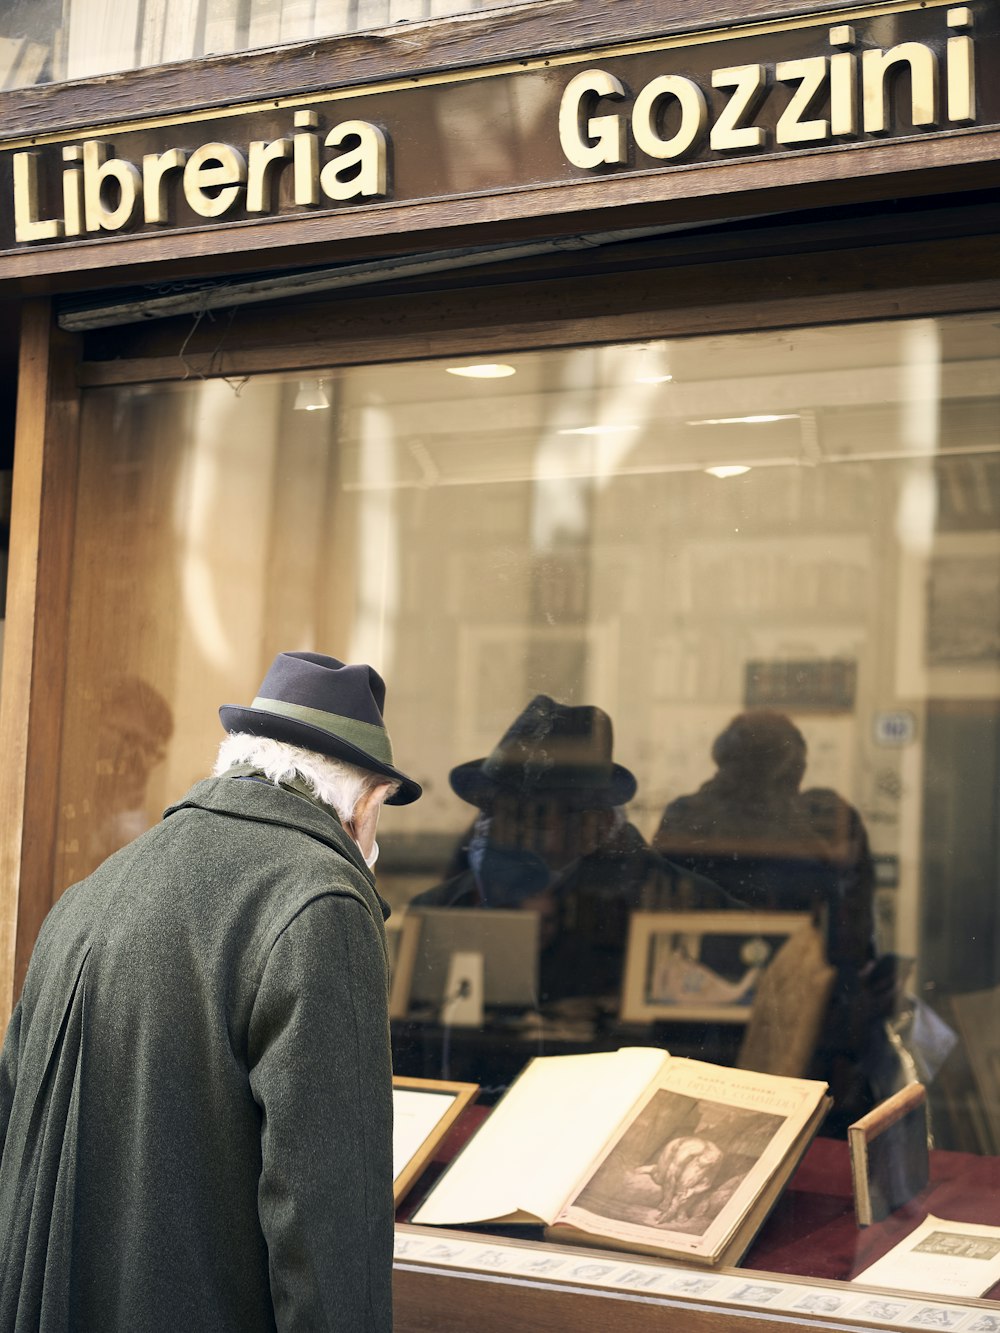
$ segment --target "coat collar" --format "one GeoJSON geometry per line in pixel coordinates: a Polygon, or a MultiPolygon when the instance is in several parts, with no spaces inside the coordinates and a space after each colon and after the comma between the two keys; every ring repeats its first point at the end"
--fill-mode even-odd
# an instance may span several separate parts
{"type": "Polygon", "coordinates": [[[390,908],[375,888],[374,874],[365,863],[359,848],[344,828],[335,812],[305,790],[276,785],[267,779],[255,780],[247,769],[240,768],[195,784],[185,796],[164,811],[164,818],[189,807],[232,817],[297,829],[328,846],[347,860],[364,878],[384,918],[389,916],[390,908]]]}

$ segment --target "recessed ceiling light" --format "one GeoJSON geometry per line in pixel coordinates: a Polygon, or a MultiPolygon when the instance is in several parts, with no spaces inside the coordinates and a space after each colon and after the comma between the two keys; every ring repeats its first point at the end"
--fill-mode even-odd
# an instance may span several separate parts
{"type": "Polygon", "coordinates": [[[327,410],[330,404],[321,379],[300,381],[294,404],[294,410],[307,411],[327,410]]]}
{"type": "Polygon", "coordinates": [[[723,479],[745,474],[751,470],[749,466],[745,465],[720,465],[711,467],[705,469],[706,473],[717,478],[723,479]]]}
{"type": "Polygon", "coordinates": [[[560,436],[596,436],[635,431],[639,427],[634,423],[622,423],[618,424],[594,425],[576,428],[565,428],[558,431],[560,436]]]}
{"type": "Polygon", "coordinates": [[[636,377],[635,383],[652,385],[672,382],[673,378],[672,374],[664,374],[660,375],[641,375],[636,377]]]}
{"type": "Polygon", "coordinates": [[[474,379],[498,379],[513,376],[516,372],[515,368],[507,364],[495,363],[480,363],[466,366],[447,367],[445,372],[460,377],[474,379]]]}
{"type": "Polygon", "coordinates": [[[767,424],[782,421],[799,419],[799,414],[760,414],[725,418],[703,419],[690,421],[686,424],[692,426],[738,424],[767,424]]]}

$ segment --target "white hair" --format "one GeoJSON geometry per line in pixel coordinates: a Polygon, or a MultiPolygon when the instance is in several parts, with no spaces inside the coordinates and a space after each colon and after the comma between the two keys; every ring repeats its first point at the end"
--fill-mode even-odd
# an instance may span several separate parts
{"type": "Polygon", "coordinates": [[[246,733],[231,733],[221,743],[213,772],[215,776],[220,776],[235,765],[250,764],[277,785],[297,777],[303,780],[318,799],[335,810],[342,822],[352,819],[358,801],[369,791],[380,784],[388,783],[392,789],[389,796],[398,790],[399,784],[385,776],[296,745],[246,733]]]}

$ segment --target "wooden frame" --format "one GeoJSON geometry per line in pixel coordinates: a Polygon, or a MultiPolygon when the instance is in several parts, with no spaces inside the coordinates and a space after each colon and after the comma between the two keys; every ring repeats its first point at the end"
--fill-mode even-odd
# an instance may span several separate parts
{"type": "Polygon", "coordinates": [[[929,1133],[926,1090],[921,1083],[913,1083],[902,1088],[848,1127],[848,1141],[850,1149],[855,1212],[859,1227],[866,1227],[882,1220],[924,1188],[929,1178],[929,1133]]]}
{"type": "Polygon", "coordinates": [[[421,922],[419,914],[407,912],[397,932],[398,938],[395,956],[391,959],[389,1013],[391,1019],[405,1018],[408,1008],[413,972],[419,945],[421,922]]]}
{"type": "Polygon", "coordinates": [[[805,913],[675,912],[636,912],[631,915],[621,1006],[622,1022],[684,1021],[746,1024],[750,1019],[755,983],[751,968],[763,968],[783,941],[810,918],[805,913]],[[702,962],[706,942],[739,941],[737,961],[746,972],[741,989],[718,976],[702,962]],[[723,988],[720,982],[734,990],[732,1000],[714,999],[723,988]],[[763,948],[758,942],[765,937],[776,942],[763,948]],[[667,998],[668,988],[675,998],[667,998]]]}
{"type": "Polygon", "coordinates": [[[5,757],[4,780],[0,786],[0,1026],[4,1026],[20,989],[37,932],[51,904],[65,669],[65,639],[76,494],[79,406],[77,371],[78,340],[58,333],[48,300],[27,301],[23,309],[7,606],[0,712],[0,746],[5,757]]]}
{"type": "Polygon", "coordinates": [[[1000,1152],[1000,986],[984,990],[952,995],[950,999],[950,1007],[959,1031],[979,1097],[986,1128],[992,1140],[994,1151],[1000,1152]]]}
{"type": "MultiPolygon", "coordinates": [[[[171,260],[185,276],[320,264],[395,249],[421,232],[427,249],[455,244],[468,234],[518,240],[534,227],[552,234],[663,225],[665,202],[670,204],[670,223],[755,216],[788,209],[986,188],[1000,181],[1000,130],[975,127],[909,140],[841,144],[789,157],[717,163],[709,171],[681,169],[485,193],[475,198],[436,199],[331,215],[277,218],[173,234],[137,235],[7,254],[0,261],[0,280],[35,276],[51,291],[65,283],[92,288],[150,280],[152,266],[171,260]]],[[[89,129],[110,133],[138,105],[150,116],[185,114],[245,102],[250,88],[258,99],[277,99],[396,79],[449,74],[517,59],[591,50],[628,34],[631,40],[722,28],[749,21],[763,25],[851,8],[841,2],[824,4],[811,0],[758,0],[739,6],[728,0],[707,0],[694,12],[680,0],[620,0],[611,8],[593,0],[541,0],[535,4],[301,43],[266,52],[251,52],[1,94],[6,142],[57,130],[73,135],[89,129]]]]}
{"type": "Polygon", "coordinates": [[[433,1157],[438,1147],[464,1110],[477,1096],[479,1084],[393,1076],[394,1125],[394,1200],[397,1207],[433,1157]],[[422,1135],[416,1143],[408,1144],[408,1153],[403,1164],[396,1164],[397,1149],[404,1146],[401,1140],[401,1128],[406,1122],[402,1096],[397,1100],[397,1093],[437,1099],[447,1096],[451,1099],[447,1106],[434,1108],[438,1113],[430,1125],[422,1117],[418,1130],[422,1135]]]}

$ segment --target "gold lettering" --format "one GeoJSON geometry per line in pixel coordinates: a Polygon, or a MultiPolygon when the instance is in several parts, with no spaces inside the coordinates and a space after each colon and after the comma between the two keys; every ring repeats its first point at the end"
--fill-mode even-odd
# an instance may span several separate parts
{"type": "Polygon", "coordinates": [[[79,165],[82,158],[82,148],[78,145],[63,146],[62,155],[64,162],[72,165],[64,166],[62,178],[63,208],[65,231],[66,236],[80,236],[84,229],[84,196],[82,172],[79,165]]]}
{"type": "Polygon", "coordinates": [[[565,88],[560,105],[558,122],[560,143],[563,152],[572,165],[582,169],[588,169],[607,164],[621,164],[627,161],[626,127],[623,119],[618,115],[590,116],[584,121],[583,102],[592,98],[618,100],[626,96],[625,86],[615,76],[597,68],[577,74],[565,88]]]}
{"type": "MultiPolygon", "coordinates": [[[[950,37],[947,42],[947,103],[948,119],[953,122],[966,122],[976,120],[976,96],[973,40],[971,36],[950,37]]],[[[973,18],[970,8],[964,6],[947,11],[947,25],[953,29],[972,28],[973,18]]]]}
{"type": "Polygon", "coordinates": [[[143,157],[143,197],[144,219],[146,223],[167,223],[170,219],[166,188],[166,178],[169,173],[183,170],[188,158],[188,151],[180,148],[173,148],[159,154],[148,154],[143,157]]]}
{"type": "Polygon", "coordinates": [[[330,131],[325,140],[326,147],[340,147],[347,138],[358,137],[358,144],[324,166],[320,178],[321,187],[329,199],[346,200],[359,197],[384,197],[387,191],[387,145],[385,135],[377,126],[363,121],[353,120],[344,122],[330,131]],[[347,171],[354,173],[345,178],[347,171]]]}
{"type": "Polygon", "coordinates": [[[83,145],[84,216],[86,230],[91,232],[119,230],[131,221],[141,186],[141,176],[134,164],[123,159],[109,157],[112,145],[98,140],[86,140],[83,145]],[[104,190],[109,181],[118,190],[118,198],[113,207],[105,203],[104,190]]]}
{"type": "Polygon", "coordinates": [[[869,49],[862,52],[863,112],[863,124],[866,132],[883,133],[889,130],[887,75],[897,67],[904,64],[909,66],[911,86],[911,118],[914,126],[934,126],[938,119],[938,66],[934,50],[920,43],[907,41],[884,51],[869,49]]]}
{"type": "Polygon", "coordinates": [[[850,25],[838,25],[830,30],[830,42],[833,47],[842,49],[830,58],[830,131],[833,136],[856,136],[858,125],[858,101],[856,57],[849,50],[855,43],[855,31],[850,25]]]}
{"type": "Polygon", "coordinates": [[[776,78],[781,82],[798,80],[799,84],[786,108],[777,121],[775,137],[778,144],[813,142],[829,138],[829,122],[825,119],[802,120],[802,118],[816,99],[826,79],[828,63],[826,57],[821,56],[778,62],[775,71],[776,78]]]}
{"type": "Polygon", "coordinates": [[[708,114],[707,100],[698,85],[685,77],[674,75],[665,75],[654,79],[643,87],[635,99],[632,118],[632,130],[637,144],[641,151],[656,159],[672,159],[688,151],[703,134],[707,124],[708,114]],[[674,134],[668,139],[661,138],[658,123],[661,102],[668,97],[676,99],[680,109],[680,123],[674,134]]]}
{"type": "Polygon", "coordinates": [[[18,243],[53,239],[63,236],[64,224],[62,219],[40,219],[38,215],[39,205],[38,172],[38,153],[24,152],[13,154],[14,205],[15,219],[15,238],[18,243]]]}
{"type": "Polygon", "coordinates": [[[761,146],[765,143],[765,130],[761,127],[743,124],[744,119],[753,118],[766,86],[765,67],[758,63],[717,69],[712,72],[712,86],[717,89],[734,88],[735,90],[717,118],[710,135],[710,147],[716,151],[761,146]]]}
{"type": "Polygon", "coordinates": [[[293,155],[293,144],[290,137],[271,141],[252,141],[249,146],[246,208],[248,212],[269,212],[272,206],[274,177],[279,173],[267,169],[277,163],[284,163],[291,160],[293,155]]]}
{"type": "Polygon", "coordinates": [[[227,144],[213,142],[201,146],[192,153],[184,167],[183,186],[185,198],[192,210],[201,216],[211,218],[223,216],[234,204],[247,178],[246,160],[238,150],[227,144]]]}
{"type": "Polygon", "coordinates": [[[320,202],[319,181],[319,135],[307,131],[315,130],[319,122],[318,114],[310,109],[295,112],[294,123],[299,131],[293,135],[294,149],[293,171],[294,175],[294,198],[296,205],[315,205],[320,202]]]}

